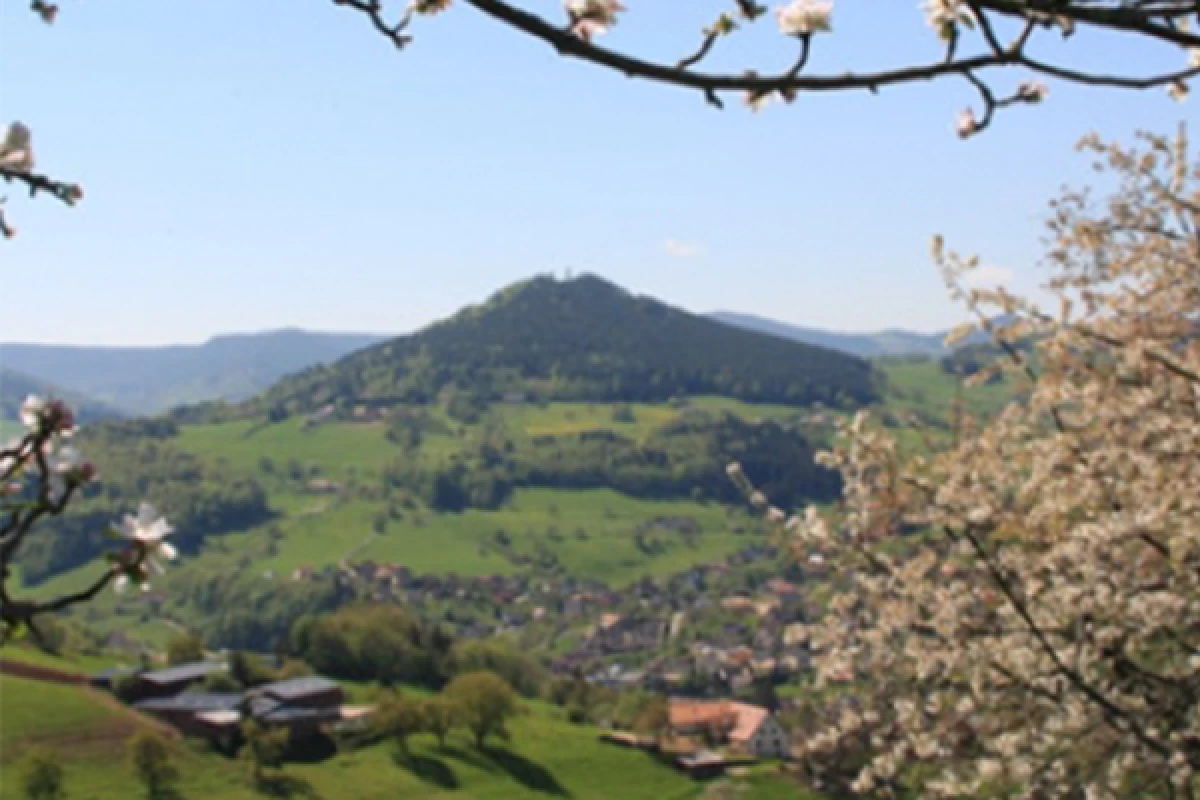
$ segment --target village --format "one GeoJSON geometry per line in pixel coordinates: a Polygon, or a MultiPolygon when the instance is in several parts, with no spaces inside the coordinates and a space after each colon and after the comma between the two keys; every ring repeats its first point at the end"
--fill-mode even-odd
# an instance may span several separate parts
{"type": "MultiPolygon", "coordinates": [[[[718,697],[788,682],[807,667],[810,658],[805,631],[806,613],[799,582],[824,574],[819,556],[813,556],[792,581],[776,577],[778,553],[772,547],[757,545],[743,549],[716,563],[697,566],[662,581],[640,580],[621,592],[595,580],[553,576],[539,577],[526,574],[465,577],[454,575],[417,575],[402,565],[362,562],[340,568],[368,601],[403,605],[446,625],[460,638],[479,639],[501,636],[516,638],[527,651],[548,653],[550,670],[557,675],[581,676],[598,685],[718,697]]],[[[294,570],[291,580],[304,581],[340,569],[328,566],[319,571],[303,567],[294,570]]]]}

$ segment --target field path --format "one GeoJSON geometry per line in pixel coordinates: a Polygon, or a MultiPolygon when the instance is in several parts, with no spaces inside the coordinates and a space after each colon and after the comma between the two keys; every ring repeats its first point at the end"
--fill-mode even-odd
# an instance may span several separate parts
{"type": "Polygon", "coordinates": [[[381,536],[376,533],[371,531],[363,540],[348,551],[339,562],[339,566],[344,570],[350,570],[349,562],[356,556],[367,548],[376,540],[381,536]]]}

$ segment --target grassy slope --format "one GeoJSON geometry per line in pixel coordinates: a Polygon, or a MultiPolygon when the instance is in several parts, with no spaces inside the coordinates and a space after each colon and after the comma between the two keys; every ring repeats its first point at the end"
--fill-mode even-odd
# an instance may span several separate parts
{"type": "MultiPolygon", "coordinates": [[[[916,411],[921,411],[948,418],[955,400],[958,380],[941,369],[936,361],[906,362],[881,361],[880,365],[887,375],[890,389],[885,398],[885,406],[897,413],[916,411]]],[[[979,417],[994,413],[1010,399],[1013,391],[1011,382],[963,389],[963,405],[969,414],[979,417]]]]}
{"type": "MultiPolygon", "coordinates": [[[[758,529],[741,513],[687,501],[642,501],[607,490],[520,489],[505,509],[448,514],[405,510],[403,520],[390,520],[383,536],[372,533],[372,520],[387,508],[382,502],[298,494],[280,478],[263,477],[258,465],[268,455],[281,473],[289,459],[319,466],[323,475],[345,481],[352,469],[363,484],[375,484],[382,466],[400,455],[400,450],[385,439],[381,425],[336,423],[305,431],[297,419],[248,433],[248,422],[184,427],[177,445],[231,472],[254,475],[267,486],[283,537],[270,553],[262,527],[213,539],[200,556],[176,568],[225,571],[241,569],[287,575],[297,566],[366,560],[401,563],[419,572],[455,572],[462,575],[506,573],[519,569],[496,548],[495,532],[505,530],[515,552],[531,555],[540,547],[554,551],[572,573],[623,585],[647,575],[660,576],[719,558],[758,539],[758,529]],[[639,524],[666,514],[692,517],[703,528],[692,549],[678,537],[662,536],[666,551],[650,558],[636,549],[632,534],[639,524]]],[[[546,405],[497,405],[486,422],[501,425],[518,444],[534,436],[605,428],[639,440],[683,412],[665,405],[633,404],[633,422],[613,423],[613,404],[557,403],[546,405]]],[[[941,371],[936,362],[883,362],[890,387],[882,409],[901,414],[914,410],[948,420],[955,398],[955,379],[941,371]]],[[[105,597],[89,613],[100,630],[120,630],[136,623],[139,633],[156,643],[169,637],[171,629],[146,618],[134,602],[105,597]]],[[[747,419],[785,419],[805,411],[788,406],[748,404],[725,398],[695,398],[690,406],[715,411],[728,411],[747,419]]],[[[438,462],[467,446],[480,429],[444,420],[452,427],[450,435],[426,435],[416,458],[438,462]]],[[[996,410],[1011,393],[1005,385],[969,390],[963,395],[968,412],[978,415],[996,410]]],[[[36,591],[43,595],[81,587],[97,567],[93,565],[53,579],[36,591]]],[[[905,447],[921,448],[920,437],[908,430],[895,430],[905,447]]]]}
{"type": "MultiPolygon", "coordinates": [[[[697,562],[712,560],[747,544],[745,535],[730,532],[731,525],[747,521],[743,518],[730,520],[721,507],[685,501],[643,501],[605,490],[520,490],[504,509],[441,515],[422,508],[389,522],[385,535],[373,535],[371,520],[387,508],[382,502],[298,494],[281,480],[264,479],[258,469],[261,458],[268,455],[281,471],[290,459],[319,467],[323,475],[343,481],[353,469],[361,483],[375,483],[383,465],[401,456],[379,425],[331,424],[304,431],[299,421],[293,420],[248,434],[248,422],[184,427],[177,445],[234,473],[253,474],[268,488],[284,536],[275,555],[263,555],[262,528],[222,537],[209,550],[252,557],[254,568],[284,574],[297,567],[366,559],[403,563],[420,572],[454,572],[467,575],[511,572],[515,567],[494,548],[491,537],[502,528],[512,537],[514,550],[530,555],[538,545],[553,549],[572,572],[621,584],[649,575],[665,575],[697,562]],[[635,549],[632,533],[639,524],[662,515],[688,515],[704,529],[694,550],[671,540],[667,552],[649,560],[635,549]],[[557,543],[546,535],[554,528],[563,538],[557,543]],[[587,540],[573,535],[578,527],[587,530],[587,540]]],[[[634,406],[634,423],[612,423],[612,406],[601,404],[552,404],[546,407],[507,406],[495,415],[516,440],[543,434],[606,428],[640,438],[679,414],[664,406],[634,406]]],[[[476,431],[467,427],[457,436],[427,435],[417,458],[438,462],[466,445],[476,431]]],[[[699,400],[695,405],[731,411],[749,418],[786,416],[796,411],[784,406],[754,406],[717,398],[699,400]]],[[[77,584],[77,578],[49,582],[54,589],[77,584]]]]}
{"type": "MultiPolygon", "coordinates": [[[[356,799],[465,797],[475,800],[518,800],[522,798],[568,797],[580,800],[684,800],[701,796],[705,788],[642,753],[599,743],[596,730],[565,723],[561,710],[531,702],[528,714],[512,723],[512,742],[479,754],[461,733],[453,735],[446,750],[439,750],[430,736],[414,737],[410,760],[398,762],[389,743],[335,756],[317,763],[288,765],[289,777],[310,787],[315,796],[330,799],[346,797],[350,786],[356,799]]],[[[15,786],[17,758],[30,745],[54,749],[64,761],[69,796],[121,800],[141,794],[122,753],[126,739],[146,723],[139,715],[118,706],[107,696],[88,690],[0,676],[0,786],[15,786]]],[[[244,765],[205,751],[194,742],[173,742],[173,757],[183,776],[179,789],[183,797],[261,798],[246,785],[244,765]]],[[[744,779],[748,798],[799,798],[803,796],[768,770],[744,779]]]]}

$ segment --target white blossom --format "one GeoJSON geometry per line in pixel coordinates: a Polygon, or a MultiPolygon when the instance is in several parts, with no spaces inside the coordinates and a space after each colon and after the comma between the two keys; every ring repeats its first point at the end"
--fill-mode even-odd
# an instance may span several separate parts
{"type": "Polygon", "coordinates": [[[593,36],[602,35],[615,25],[617,13],[625,9],[619,0],[565,0],[564,5],[572,22],[571,31],[585,40],[590,40],[593,36]]]}
{"type": "MultiPolygon", "coordinates": [[[[118,574],[114,580],[113,585],[114,592],[121,593],[126,591],[131,583],[129,576],[125,574],[118,574]]],[[[149,591],[150,587],[148,582],[143,581],[139,583],[139,588],[144,592],[149,591]]]]}
{"type": "Polygon", "coordinates": [[[975,22],[974,14],[968,5],[962,0],[926,0],[921,7],[926,16],[926,22],[937,34],[942,39],[948,41],[955,36],[959,25],[967,27],[973,27],[975,22]]]}
{"type": "Polygon", "coordinates": [[[777,8],[776,14],[780,31],[786,35],[803,35],[831,31],[832,2],[828,0],[792,0],[788,4],[777,8]]]}
{"type": "Polygon", "coordinates": [[[1030,103],[1040,103],[1048,96],[1049,90],[1045,83],[1038,81],[1027,81],[1020,84],[1017,91],[1018,96],[1030,103]]]}
{"type": "Polygon", "coordinates": [[[35,395],[28,395],[21,405],[19,416],[21,423],[27,428],[32,430],[38,427],[41,415],[46,411],[47,403],[45,399],[35,395]]]}
{"type": "MultiPolygon", "coordinates": [[[[1081,147],[1095,155],[1099,171],[1116,173],[1109,202],[1071,191],[1051,210],[1048,293],[1073,298],[1079,313],[1049,313],[1002,290],[972,288],[957,295],[985,320],[1003,312],[1018,317],[1010,335],[1032,342],[996,364],[1024,380],[1019,398],[985,419],[969,420],[922,458],[904,456],[889,433],[871,425],[840,424],[835,447],[820,457],[843,478],[843,504],[829,515],[836,533],[818,539],[833,579],[833,593],[805,629],[819,688],[849,682],[858,718],[831,702],[804,733],[807,770],[865,763],[855,786],[878,791],[892,765],[905,771],[922,759],[930,779],[914,793],[923,797],[977,797],[1009,792],[1015,797],[1131,797],[1129,786],[1144,787],[1140,796],[1166,796],[1195,780],[1186,753],[1200,737],[1200,714],[1192,703],[1180,715],[1177,696],[1163,686],[1190,686],[1200,678],[1200,658],[1189,651],[1200,603],[1200,460],[1189,457],[1200,449],[1200,349],[1191,323],[1200,313],[1200,294],[1190,290],[1200,265],[1187,225],[1200,198],[1200,169],[1187,161],[1186,141],[1147,136],[1140,152],[1088,138],[1081,147]],[[1126,664],[1153,664],[1154,681],[1126,679],[1126,664]]],[[[934,257],[953,285],[977,262],[938,248],[934,257]]],[[[818,516],[811,508],[799,534],[811,542],[818,516]]]]}
{"type": "Polygon", "coordinates": [[[956,120],[956,132],[960,138],[966,138],[977,132],[979,124],[972,109],[968,108],[960,111],[956,120]]]}
{"type": "Polygon", "coordinates": [[[157,555],[169,560],[174,559],[177,554],[175,548],[164,540],[173,530],[172,526],[148,503],[143,502],[139,507],[137,516],[127,514],[121,522],[120,535],[142,547],[151,555],[157,555]]]}
{"type": "Polygon", "coordinates": [[[28,127],[19,122],[14,122],[9,125],[5,137],[0,143],[0,166],[14,172],[23,173],[32,172],[35,164],[31,141],[31,133],[28,127]]]}

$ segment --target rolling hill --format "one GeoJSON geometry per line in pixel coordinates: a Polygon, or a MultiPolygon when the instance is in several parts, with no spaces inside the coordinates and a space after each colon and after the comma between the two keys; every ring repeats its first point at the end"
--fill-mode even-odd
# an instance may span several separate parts
{"type": "Polygon", "coordinates": [[[138,414],[157,414],[177,405],[215,400],[240,401],[259,393],[284,376],[321,363],[334,361],[353,351],[380,341],[384,337],[367,334],[312,333],[295,328],[265,332],[216,336],[203,344],[154,347],[99,347],[12,343],[0,344],[0,364],[44,382],[66,388],[117,409],[138,414]]]}
{"type": "Polygon", "coordinates": [[[329,403],[362,403],[383,406],[399,403],[428,403],[446,392],[457,392],[484,403],[517,394],[541,400],[600,402],[662,402],[682,396],[720,395],[751,402],[805,405],[817,403],[846,408],[873,402],[880,394],[879,377],[867,362],[827,349],[736,328],[667,305],[653,298],[636,296],[600,278],[588,275],[563,281],[542,275],[499,291],[484,304],[468,308],[417,333],[377,344],[326,367],[314,368],[282,381],[264,396],[268,404],[288,412],[311,411],[329,403]]]}

